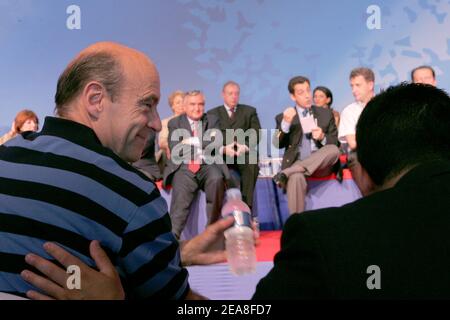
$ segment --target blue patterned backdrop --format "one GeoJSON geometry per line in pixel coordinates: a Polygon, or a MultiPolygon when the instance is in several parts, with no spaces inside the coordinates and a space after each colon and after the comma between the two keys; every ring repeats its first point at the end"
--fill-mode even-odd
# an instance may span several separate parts
{"type": "Polygon", "coordinates": [[[53,97],[58,76],[72,57],[83,48],[96,41],[107,40],[117,41],[144,51],[155,61],[161,73],[162,99],[159,108],[161,118],[170,115],[166,97],[173,90],[201,89],[206,92],[207,110],[221,103],[220,93],[222,84],[231,78],[241,84],[241,102],[253,105],[258,108],[263,127],[273,128],[275,115],[291,104],[287,90],[287,83],[290,77],[301,74],[310,77],[313,86],[324,85],[332,89],[335,96],[334,108],[340,111],[353,100],[348,82],[348,75],[351,69],[361,65],[373,68],[376,76],[377,91],[392,84],[408,80],[410,69],[422,64],[430,64],[436,69],[438,85],[447,89],[450,78],[450,0],[391,0],[387,1],[345,0],[163,0],[72,0],[0,0],[0,126],[3,131],[9,126],[17,111],[25,107],[36,110],[41,119],[53,112],[53,97]],[[68,30],[66,23],[70,15],[66,11],[71,4],[80,7],[81,29],[68,30]],[[374,17],[368,9],[372,4],[379,8],[380,29],[369,29],[366,22],[374,17]]]}

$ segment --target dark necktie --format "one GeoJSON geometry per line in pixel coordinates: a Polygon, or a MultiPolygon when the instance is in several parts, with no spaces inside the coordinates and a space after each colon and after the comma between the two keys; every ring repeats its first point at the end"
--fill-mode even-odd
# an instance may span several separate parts
{"type": "Polygon", "coordinates": [[[230,108],[230,120],[231,120],[233,121],[235,117],[235,108],[230,108]]]}

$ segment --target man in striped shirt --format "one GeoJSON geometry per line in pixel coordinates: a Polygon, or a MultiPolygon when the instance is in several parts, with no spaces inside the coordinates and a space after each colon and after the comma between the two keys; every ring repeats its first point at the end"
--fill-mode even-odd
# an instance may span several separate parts
{"type": "Polygon", "coordinates": [[[59,78],[55,97],[57,117],[47,117],[41,132],[19,136],[0,147],[0,291],[24,296],[33,287],[21,278],[20,272],[27,268],[24,258],[29,251],[51,260],[42,245],[49,241],[56,242],[89,266],[95,266],[89,248],[91,240],[98,239],[121,276],[127,298],[165,298],[174,299],[199,297],[189,289],[187,271],[181,266],[179,246],[172,233],[166,204],[155,185],[144,175],[128,164],[139,159],[151,129],[159,131],[161,124],[156,108],[160,95],[159,73],[149,58],[142,53],[118,44],[105,42],[95,44],[82,51],[68,66],[59,78]]]}

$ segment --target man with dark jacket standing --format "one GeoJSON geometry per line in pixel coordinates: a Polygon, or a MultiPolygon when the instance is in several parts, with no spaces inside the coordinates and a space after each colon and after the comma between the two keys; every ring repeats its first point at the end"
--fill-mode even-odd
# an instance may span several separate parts
{"type": "Polygon", "coordinates": [[[340,155],[338,147],[337,130],[332,110],[313,106],[309,79],[302,76],[296,76],[289,81],[288,88],[291,98],[297,106],[287,108],[283,113],[276,116],[276,122],[277,130],[273,138],[273,142],[276,147],[285,149],[282,164],[282,171],[274,176],[275,183],[287,191],[289,214],[304,212],[306,193],[307,189],[306,176],[322,177],[331,174],[333,167],[338,160],[340,155]],[[305,132],[303,126],[307,126],[308,122],[316,123],[305,132]]]}
{"type": "Polygon", "coordinates": [[[259,141],[259,131],[261,128],[256,108],[243,104],[239,104],[240,88],[239,84],[233,81],[228,81],[223,85],[222,96],[225,103],[207,112],[208,114],[216,116],[218,118],[224,141],[224,149],[225,159],[229,168],[238,172],[240,176],[240,185],[243,199],[251,209],[253,202],[253,195],[259,171],[257,152],[257,145],[259,141]],[[236,136],[236,142],[234,141],[236,136]]]}

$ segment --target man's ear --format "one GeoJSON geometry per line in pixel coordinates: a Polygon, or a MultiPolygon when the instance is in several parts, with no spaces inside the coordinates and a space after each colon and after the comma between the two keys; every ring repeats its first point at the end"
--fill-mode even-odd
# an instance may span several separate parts
{"type": "Polygon", "coordinates": [[[99,82],[93,81],[86,85],[83,94],[83,98],[85,107],[88,114],[92,119],[96,120],[99,118],[100,114],[103,110],[106,97],[105,90],[103,86],[99,82]]]}
{"type": "Polygon", "coordinates": [[[355,162],[350,168],[352,175],[353,178],[360,191],[363,196],[367,196],[376,191],[378,187],[377,186],[373,181],[364,167],[357,161],[355,161],[355,162]]]}
{"type": "Polygon", "coordinates": [[[292,101],[296,102],[296,99],[294,95],[292,94],[290,94],[290,97],[292,101]]]}
{"type": "Polygon", "coordinates": [[[371,91],[374,91],[374,87],[375,85],[373,81],[371,81],[369,82],[371,89],[371,91]]]}

